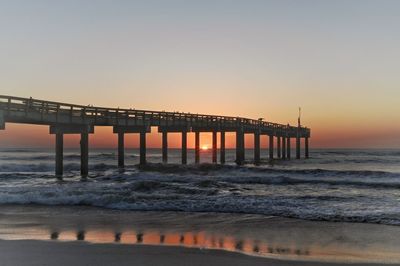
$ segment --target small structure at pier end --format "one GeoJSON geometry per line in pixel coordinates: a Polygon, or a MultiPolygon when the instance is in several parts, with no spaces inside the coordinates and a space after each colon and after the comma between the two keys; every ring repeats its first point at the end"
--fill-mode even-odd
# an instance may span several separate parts
{"type": "Polygon", "coordinates": [[[300,147],[301,139],[304,139],[304,152],[305,158],[309,158],[309,147],[310,129],[300,125],[294,126],[280,124],[240,117],[194,114],[186,113],[97,107],[91,106],[86,106],[34,99],[0,95],[0,129],[5,129],[5,123],[18,123],[44,125],[48,125],[50,134],[55,134],[55,143],[56,163],[55,172],[58,177],[63,175],[63,134],[81,134],[80,144],[81,156],[81,176],[88,176],[89,135],[94,133],[94,127],[101,126],[112,126],[114,134],[118,134],[118,167],[124,167],[124,140],[125,134],[134,133],[140,134],[140,164],[146,164],[146,134],[150,132],[150,127],[158,127],[158,131],[162,134],[162,159],[165,164],[168,160],[168,142],[167,134],[173,132],[181,133],[182,143],[181,147],[182,155],[182,164],[187,164],[187,134],[191,132],[195,133],[195,162],[200,163],[200,132],[212,132],[212,162],[217,164],[217,133],[220,133],[220,164],[225,163],[225,132],[236,132],[236,163],[241,166],[245,159],[245,134],[254,134],[254,163],[259,164],[261,159],[260,152],[260,137],[266,134],[269,138],[269,159],[273,159],[275,149],[279,159],[291,159],[291,139],[296,139],[296,159],[300,158],[300,147]],[[277,147],[274,149],[274,138],[276,138],[277,147]]]}

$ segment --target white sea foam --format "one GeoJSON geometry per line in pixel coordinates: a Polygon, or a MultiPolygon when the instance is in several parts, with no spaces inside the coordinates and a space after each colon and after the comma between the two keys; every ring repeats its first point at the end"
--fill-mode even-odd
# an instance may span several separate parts
{"type": "MultiPolygon", "coordinates": [[[[400,163],[400,153],[387,151],[375,152],[324,151],[314,154],[314,158],[307,161],[276,162],[255,167],[250,164],[243,167],[238,167],[232,164],[223,166],[209,164],[181,166],[177,164],[166,165],[151,163],[142,169],[132,165],[121,172],[115,165],[115,153],[107,151],[100,151],[91,155],[90,168],[91,176],[83,181],[79,176],[79,164],[76,160],[76,152],[65,158],[66,177],[62,180],[58,180],[53,176],[54,167],[53,162],[47,160],[51,155],[31,152],[32,160],[0,160],[0,203],[63,205],[90,205],[108,208],[138,210],[164,210],[181,211],[254,213],[315,220],[366,222],[400,225],[400,206],[398,206],[398,190],[400,186],[400,171],[392,165],[394,160],[400,163]],[[378,157],[379,164],[389,156],[389,162],[384,169],[376,169],[376,163],[370,163],[378,157]],[[336,158],[331,164],[326,163],[331,157],[336,158]],[[344,157],[351,159],[346,165],[344,157]],[[356,159],[358,167],[353,164],[356,159]]],[[[16,153],[0,153],[0,159],[9,154],[17,158],[16,153]]],[[[178,154],[172,154],[172,158],[179,162],[178,154]]],[[[30,153],[21,152],[27,158],[30,153]]],[[[158,153],[150,158],[158,158],[158,153]]]]}

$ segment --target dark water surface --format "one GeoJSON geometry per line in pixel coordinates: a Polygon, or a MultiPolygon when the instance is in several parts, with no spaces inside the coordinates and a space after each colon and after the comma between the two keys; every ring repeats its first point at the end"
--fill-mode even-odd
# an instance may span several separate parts
{"type": "MultiPolygon", "coordinates": [[[[189,166],[179,166],[180,150],[170,150],[169,155],[170,165],[165,166],[161,165],[161,149],[148,150],[149,165],[143,170],[135,166],[138,162],[138,150],[126,150],[126,161],[128,165],[123,172],[116,167],[117,161],[115,150],[91,150],[89,162],[90,166],[90,177],[82,181],[79,175],[80,156],[78,150],[65,151],[65,176],[63,180],[57,180],[54,176],[54,150],[36,150],[0,150],[0,204],[87,205],[114,209],[165,211],[210,212],[223,212],[257,214],[313,220],[330,221],[344,221],[400,225],[400,150],[313,150],[310,159],[284,161],[264,162],[261,166],[255,167],[249,163],[239,168],[232,163],[224,166],[208,164],[211,160],[211,151],[202,151],[202,164],[198,166],[192,164],[194,156],[193,151],[189,151],[189,166]]],[[[234,150],[227,150],[227,161],[234,162],[234,150]]],[[[246,159],[252,158],[252,150],[247,150],[246,159]]],[[[262,150],[262,157],[267,158],[267,150],[262,150]]]]}

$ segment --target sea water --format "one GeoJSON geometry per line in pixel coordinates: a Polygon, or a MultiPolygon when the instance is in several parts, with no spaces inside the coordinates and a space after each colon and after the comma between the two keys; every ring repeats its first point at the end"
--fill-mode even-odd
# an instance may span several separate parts
{"type": "Polygon", "coordinates": [[[253,150],[246,150],[246,162],[242,167],[234,164],[235,150],[227,150],[227,165],[211,165],[211,151],[201,151],[201,165],[194,165],[194,150],[188,150],[188,166],[180,165],[180,150],[169,149],[169,165],[160,164],[162,157],[160,149],[148,149],[147,154],[148,166],[138,167],[139,151],[134,149],[126,149],[126,167],[122,169],[117,168],[117,152],[111,149],[105,150],[91,149],[89,156],[89,178],[80,178],[80,159],[79,150],[65,150],[64,155],[64,178],[58,179],[54,176],[55,160],[54,150],[32,149],[1,149],[0,154],[0,204],[86,205],[113,209],[136,210],[199,212],[221,212],[259,214],[310,220],[374,223],[400,225],[400,150],[335,150],[331,149],[311,150],[310,159],[267,160],[268,150],[261,150],[262,157],[266,159],[258,167],[252,164],[253,150]]]}

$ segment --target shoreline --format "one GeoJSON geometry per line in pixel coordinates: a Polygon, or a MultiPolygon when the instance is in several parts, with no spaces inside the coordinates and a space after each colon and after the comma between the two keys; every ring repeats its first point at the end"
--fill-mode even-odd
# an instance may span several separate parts
{"type": "Polygon", "coordinates": [[[47,249],[68,249],[76,244],[83,245],[84,250],[100,245],[105,249],[117,253],[126,249],[151,250],[155,249],[166,253],[173,248],[173,256],[177,256],[189,249],[199,256],[206,252],[216,252],[225,258],[235,254],[249,258],[256,258],[267,261],[272,260],[303,263],[323,263],[315,265],[355,264],[400,264],[400,227],[385,225],[308,221],[277,217],[247,214],[217,213],[198,213],[112,210],[95,207],[76,206],[10,205],[0,205],[0,235],[2,251],[21,242],[22,250],[18,246],[9,260],[18,260],[19,251],[29,262],[32,251],[30,246],[34,243],[47,249]]]}
{"type": "MultiPolygon", "coordinates": [[[[197,211],[173,210],[130,209],[118,208],[112,208],[104,206],[100,206],[80,204],[51,204],[29,203],[0,203],[0,210],[3,208],[17,207],[40,208],[73,208],[79,209],[83,208],[86,209],[99,210],[122,213],[165,213],[188,214],[208,214],[223,215],[254,216],[258,216],[263,217],[266,219],[277,219],[290,220],[308,223],[317,223],[340,224],[349,224],[353,225],[355,224],[377,226],[384,226],[400,228],[400,224],[388,224],[376,222],[354,221],[328,220],[310,219],[285,216],[281,216],[265,214],[261,213],[239,212],[219,211],[197,211]]],[[[0,215],[1,218],[1,212],[0,215]]]]}

